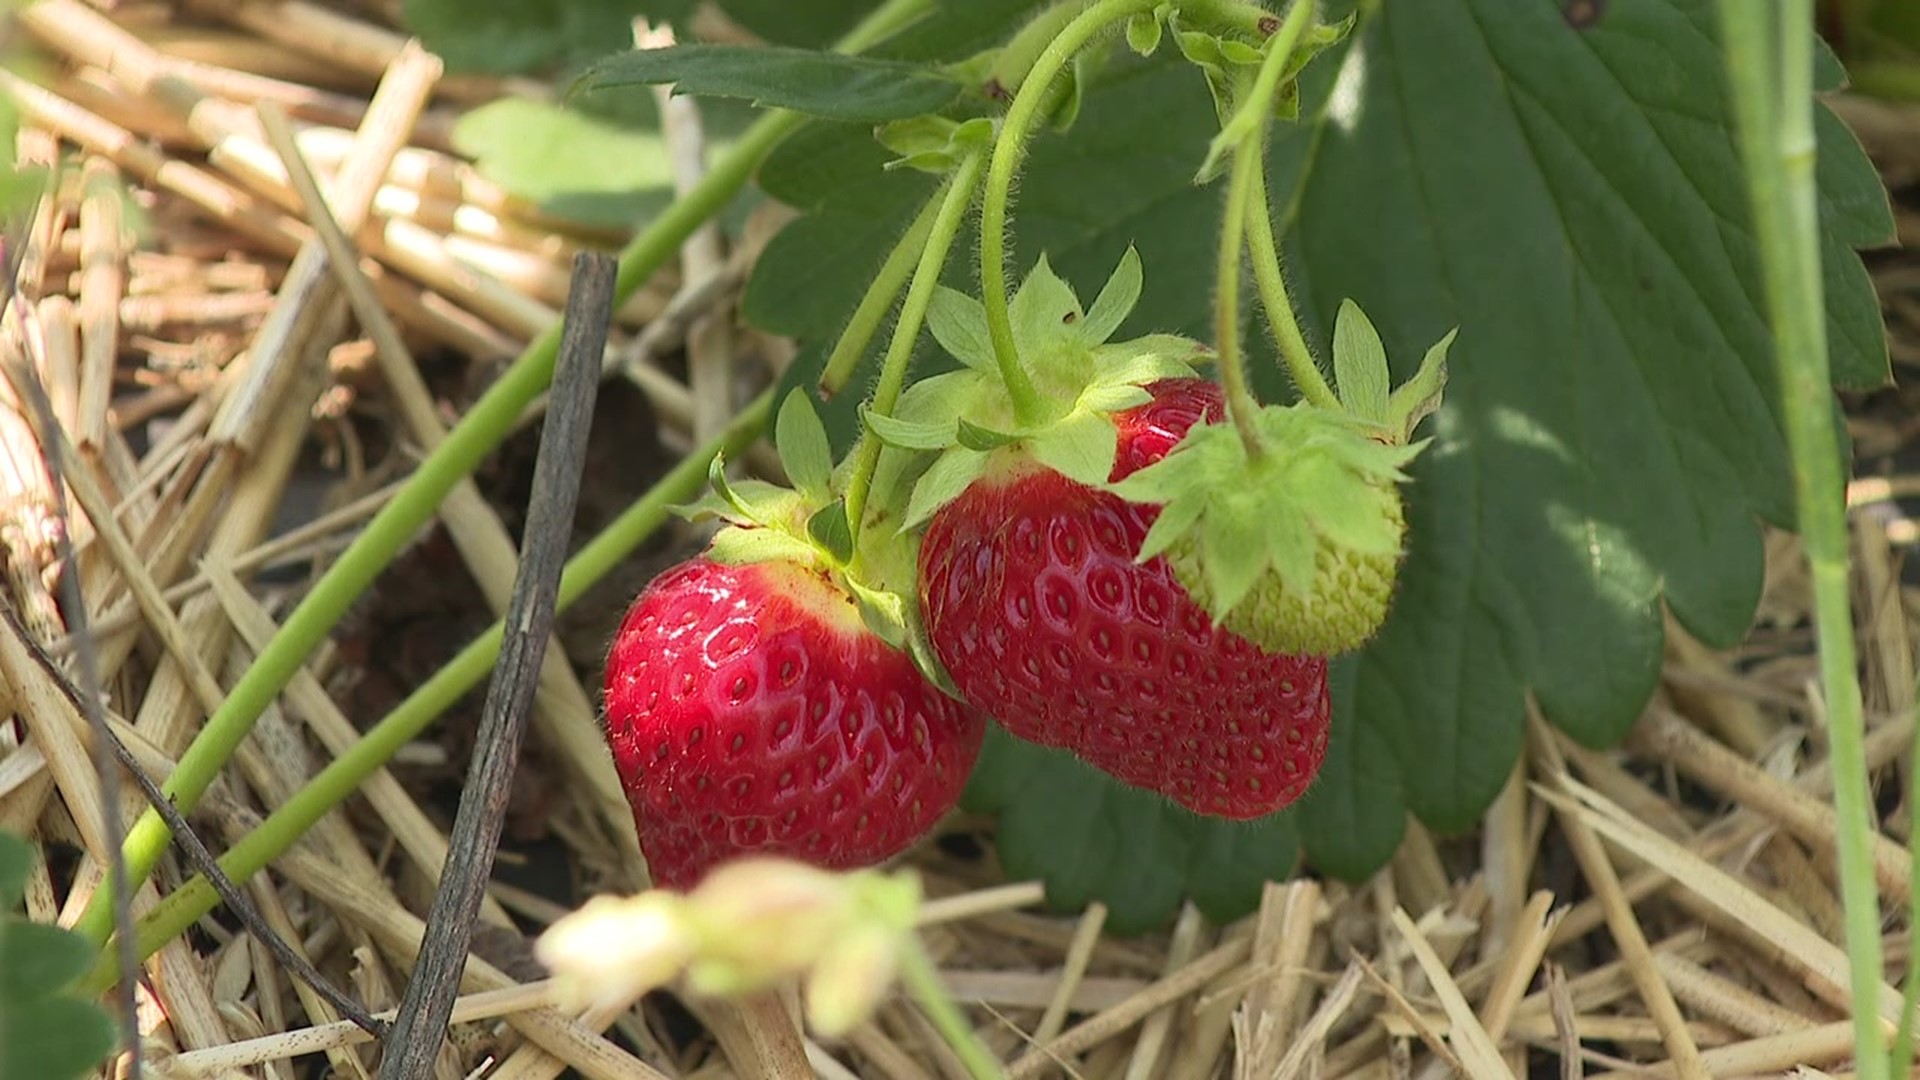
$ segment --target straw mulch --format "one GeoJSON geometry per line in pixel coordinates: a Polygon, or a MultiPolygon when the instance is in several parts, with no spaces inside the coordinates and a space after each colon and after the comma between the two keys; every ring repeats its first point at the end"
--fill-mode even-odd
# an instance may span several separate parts
{"type": "MultiPolygon", "coordinates": [[[[0,73],[26,110],[20,154],[58,171],[25,236],[19,296],[2,329],[9,376],[37,367],[70,445],[72,526],[109,709],[145,768],[162,775],[289,606],[506,359],[557,318],[572,252],[622,240],[550,218],[492,185],[451,149],[450,129],[465,108],[540,87],[450,75],[385,20],[306,0],[119,3],[39,0],[16,16],[41,57],[37,85],[0,73]],[[333,221],[359,254],[339,273],[318,256],[333,221]],[[384,318],[350,315],[351,292],[373,297],[384,318]],[[329,194],[316,208],[308,170],[329,194]]],[[[1594,754],[1533,723],[1524,763],[1476,835],[1439,839],[1414,825],[1390,868],[1362,885],[1304,881],[1270,886],[1258,915],[1221,927],[1188,909],[1167,932],[1129,940],[1103,934],[1102,914],[1047,916],[1035,884],[1003,881],[976,838],[990,823],[959,820],[912,856],[933,895],[924,932],[952,989],[1015,1077],[1746,1076],[1847,1068],[1849,1001],[1806,581],[1794,540],[1775,535],[1762,613],[1746,645],[1718,655],[1673,628],[1660,694],[1621,750],[1594,754]]],[[[593,723],[593,669],[611,610],[687,538],[667,537],[560,630],[514,796],[507,840],[439,1076],[639,1078],[808,1075],[762,1014],[650,998],[636,1008],[571,1017],[550,1008],[526,939],[581,897],[638,880],[630,826],[593,723]]],[[[530,444],[519,436],[444,513],[280,699],[193,818],[218,851],[281,802],[501,610],[510,589],[530,444]]],[[[370,1009],[393,1007],[416,951],[473,731],[469,700],[246,889],[272,927],[370,1009]]],[[[594,529],[786,361],[791,348],[743,327],[730,315],[756,246],[784,217],[768,205],[732,247],[707,233],[619,313],[582,514],[594,529]]],[[[156,955],[140,994],[148,1055],[168,1076],[367,1077],[374,1059],[362,1037],[221,915],[156,955]]],[[[1920,492],[1908,451],[1917,426],[1904,391],[1851,401],[1859,453],[1854,565],[1872,760],[1885,831],[1875,850],[1890,982],[1903,978],[1909,951],[1905,779],[1914,707],[1913,598],[1900,565],[1917,532],[1900,501],[1920,492]]],[[[41,841],[27,902],[37,920],[71,919],[100,881],[106,849],[81,717],[19,638],[0,633],[0,827],[41,841]]],[[[38,436],[12,379],[0,387],[0,537],[8,599],[55,658],[74,659],[53,587],[55,508],[38,436]]],[[[845,1042],[803,1047],[820,1076],[960,1077],[915,1007],[899,999],[845,1042]]],[[[1920,182],[1920,111],[1841,101],[1898,194],[1920,182]]],[[[1875,256],[1898,372],[1920,363],[1920,260],[1875,256]]],[[[703,156],[698,117],[684,100],[668,110],[666,137],[684,181],[703,156]]],[[[1902,238],[1920,237],[1919,200],[1901,208],[1902,238]]],[[[1893,989],[1862,1007],[1897,1014],[1893,989]]]]}

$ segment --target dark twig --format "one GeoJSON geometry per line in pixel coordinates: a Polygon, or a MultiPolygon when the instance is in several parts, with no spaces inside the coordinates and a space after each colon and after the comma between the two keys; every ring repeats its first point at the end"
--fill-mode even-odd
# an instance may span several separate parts
{"type": "MultiPolygon", "coordinates": [[[[108,726],[106,730],[110,752],[164,821],[196,872],[202,874],[246,929],[284,968],[310,986],[344,1018],[376,1038],[383,1038],[389,1027],[328,981],[310,962],[269,927],[254,905],[223,870],[209,848],[157,782],[143,768],[121,737],[108,726]]],[[[33,660],[77,710],[84,710],[84,696],[70,682],[42,643],[33,638],[10,605],[0,605],[0,615],[17,638],[24,642],[33,660]]],[[[122,970],[134,970],[123,955],[122,970]]]]}
{"type": "MultiPolygon", "coordinates": [[[[124,972],[138,971],[132,936],[132,919],[126,867],[121,848],[124,830],[120,807],[119,776],[105,737],[111,738],[101,704],[98,659],[87,625],[85,606],[72,546],[62,459],[58,447],[42,439],[42,449],[54,501],[61,604],[65,609],[69,639],[74,640],[82,690],[80,708],[95,734],[91,758],[96,773],[100,815],[107,851],[109,884],[114,896],[113,914],[118,940],[118,958],[124,972]]],[[[117,997],[127,1080],[140,1080],[142,1074],[135,979],[122,979],[117,997]]],[[[0,293],[0,320],[18,298],[18,276],[25,252],[24,235],[29,226],[6,230],[4,291],[0,293]]],[[[43,430],[57,426],[51,405],[36,375],[23,359],[18,363],[24,374],[19,392],[29,399],[43,430]]],[[[27,223],[38,213],[38,200],[28,207],[27,223]]]]}
{"type": "MultiPolygon", "coordinates": [[[[189,863],[203,876],[246,928],[289,972],[309,985],[345,1018],[377,1038],[383,1037],[388,1026],[337,988],[266,924],[254,905],[220,867],[216,857],[156,781],[145,772],[137,758],[101,715],[100,725],[94,727],[94,752],[97,757],[103,734],[110,758],[130,775],[148,803],[156,809],[186,853],[189,863]]],[[[0,609],[9,628],[25,645],[31,657],[79,713],[87,714],[89,697],[71,683],[43,644],[33,637],[10,604],[0,609]]],[[[137,970],[137,939],[127,928],[118,928],[116,938],[123,950],[119,959],[122,971],[137,970]]],[[[70,638],[81,649],[91,641],[78,626],[70,638]]],[[[98,698],[92,703],[98,712],[98,698]]]]}
{"type": "Polygon", "coordinates": [[[552,624],[561,571],[565,560],[611,312],[616,270],[615,260],[598,252],[576,257],[552,394],[539,446],[519,572],[504,623],[504,640],[484,705],[473,758],[450,839],[448,860],[427,923],[427,934],[397,1014],[380,1073],[381,1080],[422,1080],[429,1077],[448,1023],[481,900],[491,873],[512,779],[552,624]]]}

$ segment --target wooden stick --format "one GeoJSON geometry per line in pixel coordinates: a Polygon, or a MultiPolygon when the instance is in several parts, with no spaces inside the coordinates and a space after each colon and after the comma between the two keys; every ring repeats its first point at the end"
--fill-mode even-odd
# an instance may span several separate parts
{"type": "Polygon", "coordinates": [[[450,859],[428,921],[429,935],[404,996],[381,1069],[381,1080],[421,1080],[429,1074],[452,1008],[460,970],[502,830],[512,779],[551,631],[561,570],[566,557],[615,285],[616,262],[605,254],[583,254],[577,261],[549,415],[540,440],[521,570],[504,623],[505,635],[484,706],[474,756],[455,821],[450,859]]]}

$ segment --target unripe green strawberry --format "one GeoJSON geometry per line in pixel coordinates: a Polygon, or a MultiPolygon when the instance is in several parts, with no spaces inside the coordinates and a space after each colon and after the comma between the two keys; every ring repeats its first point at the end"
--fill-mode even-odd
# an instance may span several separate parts
{"type": "Polygon", "coordinates": [[[1262,450],[1251,457],[1242,433],[1229,423],[1198,427],[1162,461],[1113,487],[1131,501],[1162,504],[1162,512],[1140,548],[1142,560],[1164,554],[1182,586],[1216,622],[1271,652],[1331,656],[1359,649],[1379,631],[1391,604],[1407,526],[1397,484],[1405,478],[1400,469],[1420,448],[1380,441],[1362,424],[1335,412],[1300,405],[1260,409],[1254,420],[1262,450]]]}
{"type": "MultiPolygon", "coordinates": [[[[1258,577],[1242,600],[1223,616],[1220,625],[1271,652],[1331,656],[1356,649],[1372,638],[1384,622],[1393,598],[1401,556],[1398,551],[1382,554],[1346,549],[1329,544],[1322,546],[1314,560],[1314,583],[1307,592],[1289,590],[1278,574],[1270,569],[1258,577]]],[[[1184,536],[1170,546],[1165,556],[1177,579],[1201,607],[1212,610],[1216,607],[1196,540],[1184,536]]],[[[1397,546],[1405,534],[1404,514],[1396,491],[1390,517],[1397,546]]]]}
{"type": "Polygon", "coordinates": [[[1338,402],[1259,407],[1248,400],[1232,414],[1233,423],[1197,427],[1160,462],[1110,487],[1128,501],[1160,505],[1160,515],[1139,550],[1142,561],[1163,554],[1180,584],[1217,624],[1272,652],[1329,656],[1356,650],[1373,638],[1388,617],[1408,528],[1399,485],[1408,479],[1404,470],[1427,443],[1411,441],[1414,429],[1441,405],[1452,332],[1430,348],[1413,377],[1393,389],[1383,343],[1359,307],[1348,300],[1340,309],[1333,340],[1338,402]]]}

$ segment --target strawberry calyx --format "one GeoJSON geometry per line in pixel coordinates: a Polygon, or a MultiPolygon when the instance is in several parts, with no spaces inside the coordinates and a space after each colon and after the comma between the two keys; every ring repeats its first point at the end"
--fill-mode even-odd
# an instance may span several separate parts
{"type": "MultiPolygon", "coordinates": [[[[948,693],[955,693],[925,639],[918,615],[913,577],[917,539],[901,532],[892,520],[897,514],[881,499],[867,512],[865,526],[856,532],[850,527],[845,504],[846,463],[836,470],[826,429],[806,392],[796,389],[785,398],[776,418],[773,443],[792,487],[753,479],[729,480],[724,459],[717,455],[709,468],[709,492],[674,511],[688,520],[725,522],[709,543],[708,557],[731,566],[781,561],[818,574],[852,599],[866,628],[894,648],[908,652],[927,676],[948,693]]],[[[901,462],[882,459],[881,483],[892,485],[901,462]]]]}
{"type": "Polygon", "coordinates": [[[1211,358],[1207,345],[1178,335],[1154,334],[1118,342],[1109,341],[1139,299],[1143,276],[1137,252],[1129,248],[1090,307],[1083,307],[1073,288],[1055,274],[1043,254],[1009,305],[1018,360],[1039,401],[1038,418],[1023,422],[998,365],[989,334],[985,309],[979,300],[943,286],[928,311],[928,326],[940,346],[962,364],[959,369],[922,380],[907,389],[890,416],[863,411],[862,420],[872,435],[897,452],[921,459],[898,489],[906,499],[896,527],[911,532],[995,466],[1030,460],[1092,487],[1106,482],[1118,440],[1111,415],[1151,400],[1144,385],[1166,378],[1194,377],[1196,364],[1211,358]]]}

